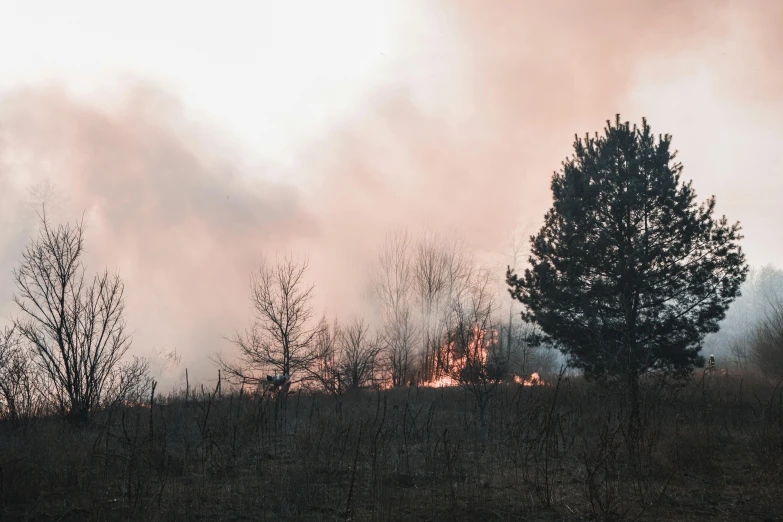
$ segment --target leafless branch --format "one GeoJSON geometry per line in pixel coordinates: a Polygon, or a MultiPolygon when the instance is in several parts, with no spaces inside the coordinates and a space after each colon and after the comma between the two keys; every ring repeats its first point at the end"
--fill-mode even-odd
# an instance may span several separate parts
{"type": "Polygon", "coordinates": [[[251,295],[255,313],[255,322],[246,333],[236,333],[230,340],[239,348],[239,355],[236,361],[217,356],[217,362],[228,378],[240,382],[260,384],[266,380],[262,372],[271,371],[284,375],[306,377],[307,371],[316,360],[315,346],[322,324],[314,321],[311,303],[314,285],[306,286],[304,278],[309,262],[294,260],[289,254],[274,264],[263,261],[257,273],[252,276],[251,295]]]}
{"type": "Polygon", "coordinates": [[[86,269],[81,260],[84,249],[84,222],[51,227],[44,212],[40,215],[41,227],[39,237],[31,241],[22,255],[22,263],[13,273],[18,292],[13,298],[21,313],[14,324],[20,334],[32,347],[35,364],[49,383],[49,394],[61,410],[73,418],[87,421],[92,410],[107,400],[118,400],[126,388],[118,384],[131,377],[123,373],[122,361],[131,344],[124,317],[124,287],[119,275],[111,275],[105,270],[88,281],[85,276],[86,269]]]}

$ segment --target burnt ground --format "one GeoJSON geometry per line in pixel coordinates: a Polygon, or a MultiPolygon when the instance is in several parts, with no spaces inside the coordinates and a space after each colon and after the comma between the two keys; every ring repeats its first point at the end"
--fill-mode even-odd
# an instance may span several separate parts
{"type": "Polygon", "coordinates": [[[99,413],[89,427],[73,427],[54,417],[0,426],[0,519],[9,521],[168,520],[238,521],[247,520],[449,520],[783,520],[783,389],[754,376],[700,377],[683,386],[644,383],[636,422],[631,422],[630,403],[621,393],[572,378],[535,387],[502,386],[490,401],[483,423],[472,396],[461,389],[410,388],[380,392],[361,392],[338,398],[292,394],[283,406],[269,397],[204,392],[187,400],[181,395],[158,398],[152,407],[128,407],[99,413]]]}

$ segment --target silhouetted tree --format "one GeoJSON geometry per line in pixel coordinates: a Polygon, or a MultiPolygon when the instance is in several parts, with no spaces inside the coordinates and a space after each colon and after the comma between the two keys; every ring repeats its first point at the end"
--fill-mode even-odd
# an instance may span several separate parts
{"type": "Polygon", "coordinates": [[[347,388],[357,389],[365,387],[374,380],[377,363],[380,352],[380,346],[376,337],[371,334],[369,326],[363,319],[357,318],[342,328],[338,339],[339,353],[339,364],[341,379],[347,388]]]}
{"type": "Polygon", "coordinates": [[[253,275],[251,289],[256,319],[251,329],[243,334],[237,332],[231,340],[239,349],[238,360],[228,360],[218,355],[217,362],[231,380],[248,384],[259,384],[267,381],[263,372],[270,371],[293,377],[298,371],[305,375],[317,359],[316,343],[320,330],[325,322],[314,322],[311,301],[314,285],[305,286],[304,276],[308,266],[307,260],[301,261],[286,256],[273,265],[264,260],[257,273],[253,275]]]}
{"type": "Polygon", "coordinates": [[[148,383],[147,364],[144,360],[123,361],[132,341],[125,325],[124,286],[118,275],[111,275],[105,270],[90,281],[86,278],[82,255],[84,251],[84,223],[49,226],[45,212],[41,216],[41,230],[38,238],[31,241],[22,255],[22,263],[13,273],[18,292],[13,298],[21,313],[15,324],[22,338],[30,344],[34,355],[33,359],[47,381],[42,388],[71,420],[86,422],[98,406],[140,396],[148,383]]]}
{"type": "Polygon", "coordinates": [[[342,334],[342,329],[336,319],[331,326],[323,317],[314,340],[314,361],[307,370],[307,375],[308,386],[315,389],[325,392],[330,395],[337,396],[345,392],[346,386],[341,374],[339,342],[342,334]]]}
{"type": "Polygon", "coordinates": [[[737,242],[741,239],[739,223],[730,225],[725,218],[714,218],[715,198],[697,207],[692,183],[681,183],[682,164],[673,162],[677,153],[670,150],[671,138],[668,134],[655,139],[645,119],[641,128],[621,123],[618,115],[613,126],[609,121],[602,136],[575,138],[575,153],[552,178],[553,203],[537,236],[532,237],[531,267],[519,278],[510,267],[506,275],[512,296],[526,305],[526,317],[535,321],[549,338],[555,341],[572,363],[591,377],[623,376],[636,391],[639,375],[651,369],[686,373],[704,362],[699,353],[705,334],[716,331],[730,302],[736,297],[747,272],[744,255],[737,242]]]}

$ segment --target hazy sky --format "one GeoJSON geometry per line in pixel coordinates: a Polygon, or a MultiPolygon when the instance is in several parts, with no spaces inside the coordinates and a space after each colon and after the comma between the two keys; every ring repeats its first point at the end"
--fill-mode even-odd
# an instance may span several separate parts
{"type": "Polygon", "coordinates": [[[187,1],[139,0],[135,2],[0,0],[0,311],[8,317],[13,289],[10,272],[34,226],[33,204],[48,179],[61,220],[86,215],[91,267],[117,267],[124,277],[137,354],[174,346],[184,354],[183,363],[204,377],[211,372],[206,355],[227,345],[221,337],[249,324],[247,274],[263,255],[290,249],[310,258],[320,306],[345,315],[364,310],[365,275],[384,233],[395,225],[460,233],[476,251],[503,255],[513,223],[538,224],[550,203],[549,178],[570,151],[574,135],[599,130],[616,112],[636,123],[645,115],[656,132],[669,133],[701,200],[715,194],[719,212],[743,223],[749,262],[783,264],[783,153],[783,2],[772,0],[564,1],[481,0],[187,1]]]}

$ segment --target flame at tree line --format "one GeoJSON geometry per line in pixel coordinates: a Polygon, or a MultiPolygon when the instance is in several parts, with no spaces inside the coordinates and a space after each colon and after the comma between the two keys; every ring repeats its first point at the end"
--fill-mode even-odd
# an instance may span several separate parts
{"type": "MultiPolygon", "coordinates": [[[[446,340],[439,349],[436,358],[437,363],[434,377],[422,383],[421,386],[436,388],[460,386],[460,378],[464,381],[480,378],[479,372],[486,372],[490,358],[489,349],[498,343],[496,329],[488,338],[488,332],[475,325],[464,350],[459,350],[457,341],[451,340],[446,340]]],[[[512,379],[518,384],[525,386],[545,385],[538,372],[533,372],[528,380],[515,374],[512,379]]]]}
{"type": "MultiPolygon", "coordinates": [[[[503,368],[503,364],[493,366],[492,355],[490,349],[499,344],[498,330],[489,332],[481,329],[477,324],[471,328],[461,332],[458,328],[444,336],[434,356],[434,365],[430,378],[406,380],[409,385],[433,388],[456,387],[467,384],[478,384],[482,382],[512,382],[524,386],[546,385],[538,372],[532,372],[529,378],[511,373],[506,374],[504,370],[496,371],[497,367],[503,368]]],[[[338,360],[338,352],[332,348],[319,354],[315,362],[315,371],[302,381],[295,384],[292,389],[299,389],[304,382],[306,388],[321,389],[331,394],[340,393],[348,389],[350,385],[343,375],[344,369],[338,360]]],[[[370,375],[367,385],[380,390],[388,390],[393,388],[391,380],[386,371],[377,368],[370,370],[370,375]]],[[[246,383],[241,387],[251,394],[265,388],[266,382],[254,383],[246,383]]]]}
{"type": "Polygon", "coordinates": [[[542,385],[546,383],[540,378],[539,372],[532,372],[530,379],[527,380],[519,376],[514,377],[515,382],[524,386],[542,385]]]}

